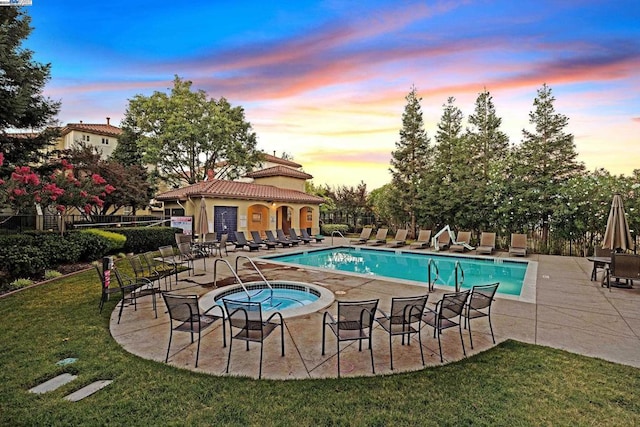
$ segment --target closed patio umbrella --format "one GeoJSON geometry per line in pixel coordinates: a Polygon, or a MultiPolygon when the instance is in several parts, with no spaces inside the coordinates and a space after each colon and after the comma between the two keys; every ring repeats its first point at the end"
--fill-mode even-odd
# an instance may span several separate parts
{"type": "Polygon", "coordinates": [[[621,195],[615,194],[613,198],[611,208],[603,241],[602,247],[607,248],[613,251],[618,250],[626,251],[633,249],[633,241],[625,214],[621,195]]]}
{"type": "Polygon", "coordinates": [[[200,241],[202,241],[207,233],[209,233],[208,221],[206,205],[205,198],[203,196],[200,203],[200,210],[198,222],[197,231],[199,235],[200,241]]]}

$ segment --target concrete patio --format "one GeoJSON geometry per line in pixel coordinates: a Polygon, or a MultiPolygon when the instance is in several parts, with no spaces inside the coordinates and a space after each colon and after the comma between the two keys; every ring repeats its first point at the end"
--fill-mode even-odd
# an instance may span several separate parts
{"type": "MultiPolygon", "coordinates": [[[[491,310],[496,342],[512,339],[561,349],[618,363],[640,367],[640,285],[636,284],[636,289],[602,288],[599,282],[590,281],[591,263],[584,258],[534,255],[527,258],[538,263],[535,303],[497,297],[491,310]]],[[[285,320],[285,357],[280,357],[280,335],[278,330],[265,340],[262,378],[277,379],[325,378],[337,376],[336,340],[334,335],[327,331],[326,355],[321,355],[322,317],[325,310],[335,315],[338,306],[335,302],[324,310],[285,320]]],[[[292,280],[320,285],[330,289],[339,300],[380,299],[379,307],[386,312],[390,307],[392,297],[426,294],[426,287],[375,279],[301,269],[272,264],[260,264],[261,270],[268,280],[292,280]]],[[[139,298],[137,312],[131,307],[125,307],[120,324],[117,323],[117,310],[112,313],[110,327],[112,336],[125,350],[144,358],[164,363],[169,337],[169,318],[162,298],[158,295],[158,318],[154,319],[150,297],[139,298]]],[[[218,320],[215,325],[203,331],[198,368],[194,368],[197,343],[191,344],[188,333],[174,333],[168,364],[214,375],[225,375],[229,345],[222,347],[222,323],[218,320]]],[[[373,331],[373,350],[376,375],[422,369],[417,337],[413,339],[411,345],[402,345],[399,337],[393,337],[394,371],[390,370],[388,334],[378,326],[373,331]]],[[[213,290],[213,258],[207,258],[205,272],[203,260],[196,261],[196,274],[181,273],[179,284],[172,289],[177,293],[202,295],[213,290]]],[[[372,375],[370,356],[365,344],[362,352],[358,352],[357,343],[341,343],[341,377],[372,375]]],[[[259,344],[252,344],[248,353],[243,343],[234,342],[229,375],[258,378],[259,344]]],[[[468,356],[494,347],[486,319],[480,319],[473,322],[473,351],[470,347],[468,331],[464,330],[463,335],[468,356]]],[[[442,342],[445,363],[462,359],[463,355],[458,331],[454,328],[443,331],[442,342]]],[[[427,367],[440,365],[437,340],[429,326],[423,326],[422,341],[427,367]]],[[[250,269],[240,269],[240,277],[244,282],[260,280],[250,269]]],[[[233,265],[236,255],[263,255],[267,251],[256,252],[237,251],[225,257],[233,265]]],[[[446,290],[436,288],[429,297],[428,306],[432,307],[446,290]]],[[[218,268],[220,278],[232,276],[225,268],[218,268]]],[[[497,256],[509,256],[498,251],[497,256]]],[[[288,249],[276,249],[284,253],[288,249]]]]}

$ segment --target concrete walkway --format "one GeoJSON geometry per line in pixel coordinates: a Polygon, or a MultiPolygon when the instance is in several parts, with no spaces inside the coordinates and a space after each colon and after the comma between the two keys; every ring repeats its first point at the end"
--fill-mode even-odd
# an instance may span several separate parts
{"type": "MultiPolygon", "coordinates": [[[[635,284],[636,289],[601,288],[600,282],[590,282],[591,264],[584,258],[530,255],[529,260],[538,261],[536,303],[499,298],[493,304],[492,319],[497,342],[512,339],[562,349],[640,368],[640,283],[635,284]]],[[[285,357],[280,356],[280,335],[278,330],[265,341],[262,377],[272,379],[324,378],[337,376],[336,340],[328,330],[326,354],[321,355],[322,317],[325,309],[310,314],[285,320],[285,357]]],[[[260,268],[268,280],[288,280],[319,284],[329,289],[341,300],[380,298],[379,307],[387,313],[393,296],[412,296],[426,293],[425,287],[395,283],[391,281],[342,275],[331,272],[319,272],[271,264],[260,268]]],[[[143,358],[164,362],[169,338],[169,320],[162,298],[158,296],[158,319],[154,319],[150,297],[140,298],[137,311],[125,306],[120,324],[117,324],[117,309],[111,316],[111,334],[126,350],[143,358]]],[[[169,364],[215,375],[225,375],[229,347],[223,349],[221,321],[203,333],[198,368],[194,368],[197,343],[191,344],[188,333],[175,333],[169,357],[169,364]]],[[[402,345],[399,336],[393,339],[394,371],[390,370],[388,334],[378,326],[373,333],[373,350],[376,375],[422,369],[417,337],[409,346],[402,345]]],[[[181,272],[179,285],[173,289],[177,293],[202,295],[213,290],[213,258],[208,258],[204,272],[202,259],[196,263],[196,276],[181,272]]],[[[359,353],[357,344],[341,343],[341,377],[372,375],[370,355],[365,346],[359,353]]],[[[249,353],[242,342],[235,341],[228,374],[258,378],[259,344],[252,344],[249,353]]],[[[463,330],[467,355],[487,350],[493,346],[486,319],[480,319],[473,322],[473,351],[470,347],[468,332],[463,330]]],[[[445,363],[462,359],[463,355],[458,331],[454,328],[443,331],[442,342],[445,363]]],[[[431,366],[440,364],[437,342],[430,327],[423,326],[422,337],[426,365],[431,366]]],[[[241,269],[240,276],[244,282],[259,280],[256,274],[241,269]]],[[[445,291],[437,288],[429,297],[428,305],[432,307],[445,291]]],[[[226,257],[233,266],[236,255],[259,255],[267,252],[262,249],[259,254],[240,251],[226,257]]],[[[219,263],[218,276],[231,276],[219,263]]],[[[326,309],[335,315],[338,306],[335,302],[326,309]]],[[[504,252],[496,256],[507,256],[504,252]]]]}

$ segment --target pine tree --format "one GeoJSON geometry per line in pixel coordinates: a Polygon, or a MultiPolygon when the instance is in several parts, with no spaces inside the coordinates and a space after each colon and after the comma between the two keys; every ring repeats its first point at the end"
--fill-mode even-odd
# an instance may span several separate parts
{"type": "Polygon", "coordinates": [[[537,96],[533,102],[534,110],[529,113],[529,121],[534,127],[534,131],[523,130],[523,137],[522,144],[517,148],[515,158],[516,176],[520,176],[518,199],[532,215],[538,216],[533,225],[541,226],[543,244],[548,245],[549,227],[549,221],[564,183],[584,170],[584,165],[576,160],[577,154],[573,135],[565,132],[568,122],[568,117],[556,112],[554,105],[555,99],[550,88],[545,84],[537,92],[537,96]]]}
{"type": "Polygon", "coordinates": [[[509,151],[508,136],[500,130],[502,119],[497,116],[491,94],[485,89],[476,99],[474,112],[469,116],[468,121],[470,127],[467,131],[467,142],[472,162],[470,166],[469,174],[473,176],[473,180],[468,183],[471,188],[471,199],[468,204],[475,207],[475,222],[474,226],[480,231],[497,231],[497,215],[494,203],[499,199],[502,192],[501,184],[504,178],[504,163],[509,151]]]}
{"type": "Polygon", "coordinates": [[[402,127],[400,131],[400,139],[396,144],[396,150],[392,152],[391,166],[392,180],[394,191],[394,198],[398,203],[405,217],[411,221],[411,233],[415,237],[416,225],[416,214],[419,204],[418,196],[423,182],[424,175],[432,163],[433,154],[430,145],[430,140],[424,128],[423,115],[416,87],[412,86],[411,90],[405,98],[407,102],[402,117],[402,127]]]}
{"type": "Polygon", "coordinates": [[[33,52],[22,47],[22,42],[31,34],[30,19],[21,7],[0,7],[0,146],[5,158],[3,175],[15,166],[39,162],[42,157],[42,149],[47,147],[58,134],[53,128],[40,133],[46,126],[51,125],[59,109],[59,103],[42,96],[42,91],[50,76],[50,64],[41,64],[33,60],[33,52]],[[14,129],[34,131],[33,135],[28,137],[24,135],[17,136],[5,131],[14,129]]]}

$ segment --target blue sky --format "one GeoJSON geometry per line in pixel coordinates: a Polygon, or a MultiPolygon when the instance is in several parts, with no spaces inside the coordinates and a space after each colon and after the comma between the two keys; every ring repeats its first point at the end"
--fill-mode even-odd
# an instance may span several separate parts
{"type": "Polygon", "coordinates": [[[640,2],[635,1],[334,1],[192,1],[188,2],[138,1],[84,2],[35,0],[27,9],[35,29],[25,45],[35,51],[37,61],[52,63],[52,76],[45,93],[62,102],[60,122],[103,122],[108,115],[116,125],[123,118],[129,97],[168,90],[176,73],[216,99],[224,95],[233,105],[242,105],[258,136],[259,147],[267,152],[288,153],[314,177],[314,184],[355,185],[363,179],[371,190],[389,181],[389,159],[397,141],[406,94],[414,84],[421,98],[427,132],[433,137],[446,99],[452,95],[465,117],[472,113],[476,97],[485,87],[492,93],[497,112],[513,145],[521,141],[522,129],[532,129],[528,120],[537,89],[547,82],[556,98],[556,110],[570,118],[568,131],[574,134],[579,158],[591,170],[601,166],[616,174],[628,174],[640,166],[640,2]]]}

